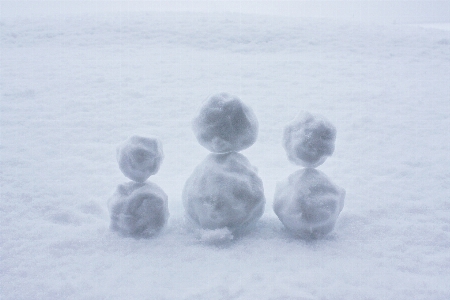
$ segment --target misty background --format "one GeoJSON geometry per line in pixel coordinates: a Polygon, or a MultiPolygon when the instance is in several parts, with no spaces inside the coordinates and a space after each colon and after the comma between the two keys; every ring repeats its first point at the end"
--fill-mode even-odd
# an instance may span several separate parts
{"type": "Polygon", "coordinates": [[[368,23],[399,23],[403,24],[414,23],[450,23],[450,1],[427,1],[423,0],[417,1],[347,1],[343,0],[325,1],[318,0],[288,1],[254,1],[250,0],[238,1],[193,1],[189,0],[165,1],[139,1],[135,0],[123,1],[109,1],[105,0],[97,1],[58,1],[31,0],[27,1],[0,1],[0,18],[30,17],[50,15],[83,14],[89,13],[91,14],[117,12],[125,13],[130,12],[204,12],[208,13],[223,12],[282,16],[300,18],[318,18],[335,19],[368,23]]]}

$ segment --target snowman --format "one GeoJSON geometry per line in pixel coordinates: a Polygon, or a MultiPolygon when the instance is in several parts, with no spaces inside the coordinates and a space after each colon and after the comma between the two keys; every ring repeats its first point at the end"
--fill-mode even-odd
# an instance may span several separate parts
{"type": "Polygon", "coordinates": [[[332,155],[335,147],[336,129],[328,120],[323,117],[311,114],[307,112],[302,112],[284,128],[283,145],[289,159],[292,163],[306,167],[295,172],[276,185],[273,209],[280,220],[288,230],[303,238],[318,238],[324,236],[333,230],[337,219],[343,208],[345,195],[345,190],[337,186],[322,172],[314,168],[323,164],[327,157],[332,155]]]}
{"type": "Polygon", "coordinates": [[[163,154],[162,145],[158,138],[154,137],[144,137],[135,135],[130,137],[118,146],[116,152],[116,156],[120,169],[125,176],[133,181],[118,185],[114,193],[108,200],[108,207],[111,219],[110,228],[115,231],[124,236],[130,236],[138,238],[152,236],[159,232],[165,225],[169,216],[168,207],[168,197],[160,187],[153,183],[145,181],[152,175],[156,174],[163,159],[163,154]]]}
{"type": "Polygon", "coordinates": [[[252,110],[237,97],[226,93],[221,93],[209,97],[204,103],[192,124],[193,131],[199,143],[212,152],[195,169],[185,184],[182,195],[187,223],[197,232],[202,240],[209,241],[221,241],[234,238],[237,233],[242,232],[257,221],[263,215],[265,202],[262,180],[258,177],[256,168],[252,166],[247,158],[238,152],[251,146],[256,140],[258,132],[258,122],[252,110]]]}

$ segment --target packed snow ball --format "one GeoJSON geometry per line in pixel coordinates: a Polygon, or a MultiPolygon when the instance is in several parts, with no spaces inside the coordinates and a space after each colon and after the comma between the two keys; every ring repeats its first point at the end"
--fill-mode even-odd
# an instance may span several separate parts
{"type": "Polygon", "coordinates": [[[262,180],[257,176],[257,171],[242,154],[232,152],[224,154],[211,154],[207,156],[205,160],[198,165],[191,176],[188,179],[185,185],[182,196],[188,222],[198,228],[202,229],[213,230],[225,228],[229,230],[233,233],[240,232],[256,222],[262,215],[264,211],[265,200],[262,180]]]}
{"type": "Polygon", "coordinates": [[[318,238],[323,236],[332,231],[335,225],[337,219],[344,206],[345,190],[333,184],[325,174],[315,169],[310,168],[306,168],[291,174],[288,178],[277,184],[275,194],[273,207],[276,214],[285,227],[297,235],[304,238],[318,238]]]}
{"type": "Polygon", "coordinates": [[[257,138],[258,130],[258,122],[256,117],[252,110],[241,101],[238,97],[225,93],[221,93],[209,97],[202,106],[198,115],[193,122],[193,130],[199,143],[210,151],[216,153],[225,153],[235,151],[240,151],[253,145],[257,138]]]}
{"type": "Polygon", "coordinates": [[[162,145],[158,138],[154,137],[144,137],[135,135],[130,137],[117,147],[116,156],[120,169],[125,176],[134,181],[139,182],[144,182],[152,175],[157,173],[164,156],[163,153],[162,145]]]}
{"type": "Polygon", "coordinates": [[[130,182],[118,185],[115,192],[108,200],[108,207],[111,219],[110,228],[125,236],[140,237],[150,237],[157,233],[163,228],[167,221],[169,216],[168,207],[168,197],[160,187],[153,183],[148,182],[144,183],[130,182]]]}
{"type": "Polygon", "coordinates": [[[289,159],[293,163],[301,166],[314,168],[322,164],[327,158],[333,154],[335,147],[336,129],[328,120],[323,117],[315,115],[315,116],[307,112],[302,112],[284,128],[283,145],[289,159]]]}

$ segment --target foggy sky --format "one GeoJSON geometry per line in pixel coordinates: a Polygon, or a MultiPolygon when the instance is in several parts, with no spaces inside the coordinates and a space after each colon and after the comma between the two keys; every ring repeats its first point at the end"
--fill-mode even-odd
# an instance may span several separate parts
{"type": "Polygon", "coordinates": [[[295,17],[304,17],[340,19],[358,22],[397,23],[435,23],[450,22],[450,0],[437,1],[433,0],[373,1],[367,1],[361,0],[357,1],[341,0],[326,1],[318,0],[288,1],[254,1],[250,0],[234,1],[193,1],[189,0],[167,1],[140,1],[136,0],[120,1],[110,1],[106,0],[94,1],[61,1],[30,0],[8,1],[0,0],[0,18],[7,18],[20,16],[31,17],[45,15],[63,15],[81,13],[129,12],[136,11],[154,11],[158,12],[169,11],[198,12],[223,12],[248,13],[295,17]]]}

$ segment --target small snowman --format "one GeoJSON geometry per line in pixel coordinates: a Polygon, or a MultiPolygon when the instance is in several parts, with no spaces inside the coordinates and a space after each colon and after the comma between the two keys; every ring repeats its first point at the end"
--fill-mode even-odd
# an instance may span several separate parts
{"type": "Polygon", "coordinates": [[[333,230],[337,219],[344,206],[345,190],[337,186],[322,172],[315,169],[334,153],[336,134],[336,128],[327,120],[323,117],[313,115],[307,112],[302,112],[284,128],[283,145],[289,159],[292,163],[306,167],[295,172],[285,179],[277,184],[275,193],[273,209],[275,213],[288,230],[303,238],[320,238],[333,230]]]}
{"type": "Polygon", "coordinates": [[[247,228],[258,220],[263,215],[265,202],[262,180],[258,177],[256,168],[252,166],[246,157],[238,152],[249,147],[256,141],[258,130],[258,123],[253,111],[237,97],[223,92],[210,97],[205,101],[192,125],[194,133],[199,143],[212,152],[195,169],[185,184],[182,195],[187,221],[200,235],[201,240],[214,242],[233,239],[235,234],[247,228]]]}
{"type": "Polygon", "coordinates": [[[143,237],[149,237],[154,235],[160,231],[166,223],[169,216],[168,207],[168,197],[160,187],[153,183],[145,181],[152,175],[157,173],[163,158],[162,144],[157,137],[144,137],[135,135],[130,137],[117,147],[116,156],[120,169],[125,176],[133,181],[118,185],[114,193],[108,200],[108,207],[111,219],[110,228],[124,236],[143,237]]]}

